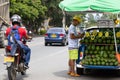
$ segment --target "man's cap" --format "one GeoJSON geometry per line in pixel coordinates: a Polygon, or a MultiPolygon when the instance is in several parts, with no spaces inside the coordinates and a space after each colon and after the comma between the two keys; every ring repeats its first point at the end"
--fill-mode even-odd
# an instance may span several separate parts
{"type": "Polygon", "coordinates": [[[74,15],[73,20],[77,20],[80,24],[81,21],[81,18],[79,16],[75,16],[74,15]]]}

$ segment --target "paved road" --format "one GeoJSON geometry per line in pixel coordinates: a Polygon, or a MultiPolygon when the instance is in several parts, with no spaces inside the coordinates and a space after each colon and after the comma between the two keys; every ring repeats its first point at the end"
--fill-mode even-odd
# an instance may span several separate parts
{"type": "MultiPolygon", "coordinates": [[[[67,61],[68,56],[67,51],[67,46],[46,46],[45,48],[44,44],[44,40],[43,37],[37,37],[39,38],[34,38],[32,42],[28,43],[28,44],[32,50],[31,60],[30,64],[30,68],[27,72],[27,75],[25,76],[21,76],[20,73],[17,77],[17,80],[119,80],[120,76],[116,74],[118,72],[114,71],[111,72],[107,71],[94,71],[91,73],[87,74],[83,76],[82,74],[81,77],[76,77],[78,78],[71,77],[66,74],[67,72],[68,66],[67,68],[67,63],[68,59],[67,61]]],[[[8,80],[7,77],[7,71],[5,70],[5,66],[3,64],[3,54],[5,53],[4,49],[0,49],[0,80],[8,80]]]]}

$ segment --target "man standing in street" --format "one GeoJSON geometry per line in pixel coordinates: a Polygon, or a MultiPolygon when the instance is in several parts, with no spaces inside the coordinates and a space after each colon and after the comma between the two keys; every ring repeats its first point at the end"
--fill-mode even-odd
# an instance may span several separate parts
{"type": "Polygon", "coordinates": [[[69,66],[69,70],[68,75],[70,75],[74,77],[81,76],[79,75],[75,72],[75,62],[78,58],[78,46],[79,48],[78,44],[78,40],[84,36],[85,35],[81,32],[78,33],[77,30],[77,28],[81,22],[81,18],[78,16],[74,16],[73,19],[72,23],[69,28],[68,33],[68,43],[69,57],[69,63],[68,61],[69,66]]]}

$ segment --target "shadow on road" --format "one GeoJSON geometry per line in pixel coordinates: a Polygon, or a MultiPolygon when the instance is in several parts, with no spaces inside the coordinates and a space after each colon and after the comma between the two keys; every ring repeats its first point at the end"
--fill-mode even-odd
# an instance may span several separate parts
{"type": "Polygon", "coordinates": [[[67,70],[62,70],[64,71],[56,72],[52,73],[56,76],[61,77],[66,77],[64,78],[69,77],[65,74],[67,74],[67,70]]]}
{"type": "Polygon", "coordinates": [[[116,70],[92,70],[91,72],[84,74],[86,75],[82,75],[79,77],[72,77],[68,75],[67,74],[67,70],[62,70],[64,71],[61,71],[53,73],[55,76],[66,78],[68,80],[119,80],[120,78],[120,72],[119,72],[116,70]]]}
{"type": "MultiPolygon", "coordinates": [[[[23,79],[30,76],[27,74],[25,75],[17,74],[17,76],[16,80],[25,80],[23,79]]],[[[4,75],[4,79],[2,80],[9,80],[8,77],[8,75],[4,75]]]]}

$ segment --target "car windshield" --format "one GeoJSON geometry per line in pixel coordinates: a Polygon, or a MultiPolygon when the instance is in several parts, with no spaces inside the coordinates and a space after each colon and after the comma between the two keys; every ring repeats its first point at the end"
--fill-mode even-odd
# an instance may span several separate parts
{"type": "Polygon", "coordinates": [[[59,29],[55,28],[52,28],[48,30],[48,33],[55,32],[62,32],[62,29],[58,28],[59,29]]]}

